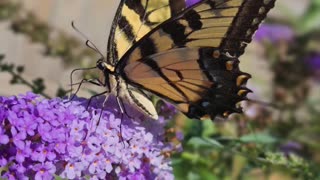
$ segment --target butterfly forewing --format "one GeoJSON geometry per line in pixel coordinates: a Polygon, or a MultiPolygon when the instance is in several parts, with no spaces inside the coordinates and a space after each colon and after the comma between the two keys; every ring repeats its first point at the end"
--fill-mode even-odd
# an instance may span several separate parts
{"type": "Polygon", "coordinates": [[[129,50],[127,59],[130,61],[134,61],[147,56],[174,48],[183,47],[218,47],[222,50],[228,51],[230,54],[240,56],[243,52],[246,44],[250,42],[253,34],[262,20],[265,18],[266,14],[274,5],[274,1],[260,0],[209,0],[196,5],[192,8],[187,9],[177,18],[170,19],[154,29],[141,39],[134,47],[129,50]],[[269,2],[266,4],[263,2],[269,2]]]}
{"type": "Polygon", "coordinates": [[[124,54],[129,48],[143,37],[154,28],[166,20],[170,18],[180,12],[185,8],[185,0],[122,0],[119,6],[118,11],[113,23],[108,44],[108,54],[107,56],[111,63],[115,65],[117,61],[121,59],[124,54]]]}

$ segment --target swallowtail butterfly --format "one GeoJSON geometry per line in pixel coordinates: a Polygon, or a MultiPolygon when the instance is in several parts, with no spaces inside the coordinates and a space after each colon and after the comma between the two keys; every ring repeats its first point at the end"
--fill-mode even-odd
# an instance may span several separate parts
{"type": "Polygon", "coordinates": [[[209,118],[213,119],[217,116],[227,117],[231,113],[243,111],[237,106],[238,102],[247,99],[247,95],[250,91],[246,86],[246,81],[252,76],[239,70],[239,57],[243,54],[246,47],[251,40],[254,33],[269,11],[274,6],[275,0],[201,0],[188,8],[184,0],[121,0],[115,16],[108,40],[107,56],[97,61],[97,67],[103,73],[105,80],[100,84],[107,88],[108,92],[115,95],[119,101],[126,101],[145,114],[157,119],[157,112],[146,94],[153,94],[173,104],[179,110],[191,118],[209,118]]]}

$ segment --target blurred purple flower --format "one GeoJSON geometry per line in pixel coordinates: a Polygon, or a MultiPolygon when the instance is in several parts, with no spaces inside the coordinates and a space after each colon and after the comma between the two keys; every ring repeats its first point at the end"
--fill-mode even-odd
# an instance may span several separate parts
{"type": "MultiPolygon", "coordinates": [[[[166,122],[162,120],[158,121],[142,118],[130,119],[125,116],[122,120],[114,100],[109,101],[102,112],[99,106],[104,102],[104,97],[93,101],[89,108],[85,109],[87,100],[78,98],[72,102],[58,98],[49,100],[43,99],[32,93],[25,95],[6,97],[0,97],[0,166],[9,166],[1,173],[0,178],[11,179],[54,179],[54,175],[70,179],[80,179],[85,176],[89,176],[95,179],[121,178],[146,179],[173,179],[172,170],[169,159],[163,154],[175,150],[176,145],[164,141],[165,137],[164,128],[166,122]]],[[[130,114],[138,114],[132,108],[128,108],[130,114]]],[[[168,111],[172,107],[166,107],[168,111]]]]}
{"type": "Polygon", "coordinates": [[[308,57],[305,60],[307,66],[311,73],[314,77],[316,80],[320,80],[320,54],[318,53],[314,53],[312,54],[308,57]]]}
{"type": "Polygon", "coordinates": [[[254,37],[255,40],[259,42],[269,41],[270,42],[275,44],[281,41],[285,41],[289,42],[292,40],[293,40],[295,34],[294,34],[293,30],[289,27],[284,25],[268,24],[262,24],[257,31],[254,37]]]}
{"type": "Polygon", "coordinates": [[[280,150],[287,156],[292,153],[296,153],[294,154],[300,153],[298,152],[302,150],[302,145],[297,142],[291,141],[287,142],[287,143],[282,145],[281,147],[280,145],[280,150]]]}
{"type": "Polygon", "coordinates": [[[201,0],[186,0],[186,3],[187,7],[191,6],[196,3],[200,1],[201,0]]]}
{"type": "Polygon", "coordinates": [[[173,117],[177,112],[176,108],[172,104],[165,102],[161,100],[160,99],[157,103],[157,108],[158,114],[160,118],[159,117],[160,121],[162,119],[172,119],[173,117]]]}

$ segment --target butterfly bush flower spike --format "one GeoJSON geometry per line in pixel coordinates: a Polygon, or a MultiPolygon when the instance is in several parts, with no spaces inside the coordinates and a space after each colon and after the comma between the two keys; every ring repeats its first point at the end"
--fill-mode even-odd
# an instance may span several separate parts
{"type": "Polygon", "coordinates": [[[294,34],[293,30],[289,27],[284,25],[268,24],[262,24],[257,31],[254,37],[255,40],[259,42],[269,41],[274,44],[278,43],[282,41],[289,42],[293,40],[295,34],[294,34]]]}
{"type": "Polygon", "coordinates": [[[102,100],[95,101],[86,109],[87,100],[78,98],[73,101],[62,100],[58,98],[49,100],[43,99],[32,93],[28,93],[25,95],[6,97],[0,97],[0,164],[1,178],[8,179],[54,179],[55,175],[62,178],[73,179],[80,179],[86,176],[95,179],[173,179],[172,169],[170,165],[170,159],[164,154],[175,151],[175,145],[170,142],[165,142],[165,130],[159,131],[166,125],[162,121],[131,119],[124,117],[121,121],[121,114],[117,110],[116,104],[112,103],[107,103],[102,113],[100,108],[102,100]]]}

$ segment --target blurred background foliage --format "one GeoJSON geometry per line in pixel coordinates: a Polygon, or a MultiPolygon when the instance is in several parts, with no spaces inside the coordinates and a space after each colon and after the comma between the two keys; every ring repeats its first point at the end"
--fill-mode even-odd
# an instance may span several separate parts
{"type": "MultiPolygon", "coordinates": [[[[195,180],[208,179],[212,180],[229,179],[270,179],[275,180],[298,179],[320,179],[320,84],[320,0],[310,0],[309,6],[302,16],[298,16],[284,9],[282,18],[269,17],[256,34],[254,41],[262,50],[262,58],[258,60],[267,64],[268,70],[266,76],[271,76],[271,81],[266,82],[253,75],[253,81],[257,82],[248,85],[255,92],[266,92],[253,94],[250,98],[258,101],[248,101],[243,104],[245,113],[233,115],[227,120],[222,119],[199,121],[191,120],[180,114],[175,115],[167,128],[173,128],[178,132],[182,131],[184,135],[183,146],[183,151],[172,156],[174,171],[176,179],[186,179],[195,180]]],[[[12,31],[29,37],[31,41],[42,44],[45,48],[44,55],[59,57],[68,65],[76,63],[82,65],[78,60],[87,57],[93,59],[92,64],[94,64],[97,56],[94,52],[85,47],[82,42],[40,21],[30,12],[25,12],[22,5],[5,0],[0,2],[0,21],[9,20],[12,31]]],[[[11,84],[19,83],[28,86],[35,92],[49,98],[45,91],[45,80],[36,77],[31,83],[23,78],[24,67],[4,61],[6,55],[0,55],[0,71],[10,73],[12,77],[11,84]]],[[[57,90],[57,96],[64,96],[68,91],[63,88],[57,90]]],[[[250,62],[245,62],[241,58],[242,66],[250,66],[250,62]]],[[[258,67],[252,67],[254,73],[259,73],[254,69],[258,67]]]]}

